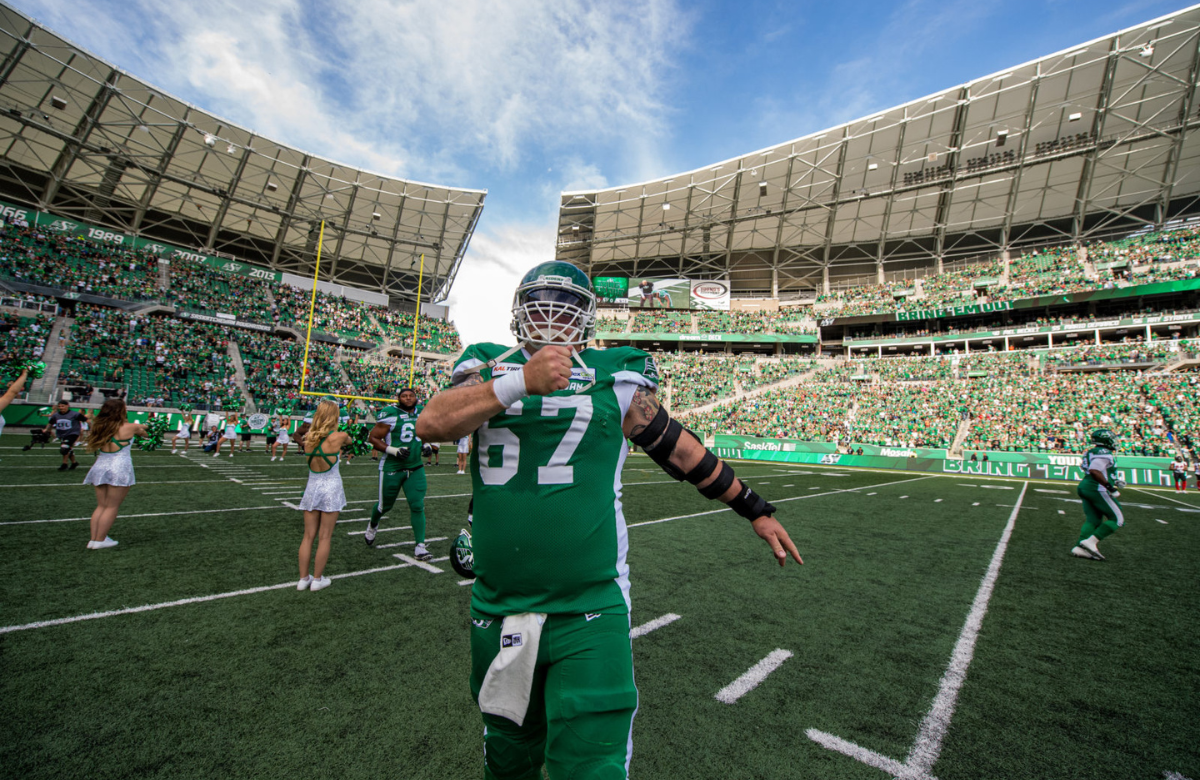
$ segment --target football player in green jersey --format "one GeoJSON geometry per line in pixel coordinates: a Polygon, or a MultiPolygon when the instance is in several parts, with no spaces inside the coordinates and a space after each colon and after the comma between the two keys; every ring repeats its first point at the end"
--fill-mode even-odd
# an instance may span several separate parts
{"type": "Polygon", "coordinates": [[[1081,498],[1085,517],[1076,546],[1070,551],[1077,557],[1098,560],[1105,559],[1098,549],[1098,543],[1124,525],[1123,511],[1116,500],[1125,483],[1117,474],[1114,455],[1115,443],[1112,433],[1107,429],[1097,429],[1091,433],[1090,441],[1093,446],[1083,457],[1081,467],[1085,474],[1077,488],[1077,494],[1081,498]]]}
{"type": "Polygon", "coordinates": [[[426,518],[424,504],[427,488],[427,481],[422,460],[422,443],[416,434],[417,423],[421,410],[416,392],[412,387],[399,390],[396,405],[385,407],[378,412],[376,424],[367,437],[374,449],[382,454],[379,465],[379,484],[378,501],[372,511],[365,537],[367,545],[373,546],[380,518],[393,507],[402,489],[409,508],[411,524],[415,539],[414,558],[425,562],[433,557],[425,548],[426,532],[426,518]]]}
{"type": "Polygon", "coordinates": [[[659,379],[653,359],[640,349],[585,349],[594,332],[596,301],[589,278],[572,264],[556,261],[535,266],[521,281],[514,298],[512,328],[519,345],[475,344],[465,350],[454,368],[452,388],[432,397],[417,423],[417,435],[424,440],[450,441],[473,434],[475,445],[470,457],[475,525],[458,560],[471,562],[475,576],[471,597],[472,691],[485,720],[485,778],[540,779],[543,763],[553,778],[627,778],[637,697],[631,656],[628,539],[622,508],[621,472],[630,438],[673,478],[692,482],[706,498],[723,500],[769,543],[781,567],[789,555],[803,563],[770,504],[743,483],[692,434],[670,418],[654,396],[659,379]]]}

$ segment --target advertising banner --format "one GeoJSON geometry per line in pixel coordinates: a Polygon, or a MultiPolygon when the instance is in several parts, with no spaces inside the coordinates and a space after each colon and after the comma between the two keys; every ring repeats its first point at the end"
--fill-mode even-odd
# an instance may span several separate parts
{"type": "Polygon", "coordinates": [[[795,344],[816,344],[818,340],[814,334],[740,334],[736,333],[710,334],[670,333],[661,332],[647,333],[628,333],[621,331],[597,332],[597,338],[636,342],[710,342],[772,344],[776,343],[795,344]]]}
{"type": "Polygon", "coordinates": [[[633,308],[643,309],[658,308],[730,311],[730,288],[727,282],[716,280],[694,280],[683,278],[649,278],[595,277],[592,283],[598,297],[604,301],[626,304],[633,308]]]}
{"type": "Polygon", "coordinates": [[[730,307],[730,286],[724,281],[692,281],[690,298],[692,309],[729,311],[730,307]]]}
{"type": "MultiPolygon", "coordinates": [[[[949,458],[945,449],[893,448],[854,444],[855,453],[861,447],[863,455],[839,453],[834,444],[827,442],[809,442],[718,434],[715,438],[714,454],[720,457],[804,464],[901,470],[905,471],[1077,482],[1083,478],[1079,455],[996,451],[971,451],[979,460],[949,458]]],[[[1131,485],[1167,486],[1173,484],[1169,457],[1125,456],[1117,453],[1118,473],[1131,485]]]]}
{"type": "Polygon", "coordinates": [[[277,282],[281,280],[281,273],[229,259],[207,255],[164,243],[123,233],[114,229],[99,227],[8,203],[0,201],[0,218],[11,218],[19,224],[34,225],[56,233],[72,235],[133,250],[145,250],[162,257],[194,261],[220,272],[277,282]]]}
{"type": "Polygon", "coordinates": [[[180,319],[190,320],[265,332],[270,332],[274,330],[273,326],[238,319],[232,315],[223,315],[219,313],[215,316],[191,311],[182,310],[177,311],[176,316],[180,319]]]}

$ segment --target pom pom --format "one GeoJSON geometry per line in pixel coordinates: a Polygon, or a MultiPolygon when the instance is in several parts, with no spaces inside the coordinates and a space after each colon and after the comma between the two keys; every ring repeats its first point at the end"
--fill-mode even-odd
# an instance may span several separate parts
{"type": "Polygon", "coordinates": [[[46,366],[44,362],[39,360],[26,363],[23,368],[29,372],[29,379],[38,379],[42,378],[46,370],[46,366]]]}

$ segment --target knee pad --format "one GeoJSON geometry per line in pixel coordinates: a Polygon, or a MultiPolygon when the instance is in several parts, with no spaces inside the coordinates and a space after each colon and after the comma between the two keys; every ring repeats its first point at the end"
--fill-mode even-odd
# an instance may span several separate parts
{"type": "Polygon", "coordinates": [[[60,454],[64,456],[68,455],[71,451],[70,445],[63,443],[60,446],[60,454]]]}

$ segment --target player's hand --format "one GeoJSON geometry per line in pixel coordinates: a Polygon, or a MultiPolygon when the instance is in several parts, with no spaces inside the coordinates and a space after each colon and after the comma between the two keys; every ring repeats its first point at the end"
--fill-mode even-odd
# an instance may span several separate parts
{"type": "Polygon", "coordinates": [[[762,516],[751,522],[754,532],[770,545],[778,562],[781,567],[785,565],[788,554],[800,565],[804,563],[796,547],[778,520],[771,516],[762,516]]]}
{"type": "Polygon", "coordinates": [[[565,389],[569,386],[572,364],[571,359],[572,351],[568,347],[549,345],[539,349],[524,367],[524,375],[526,390],[530,395],[547,395],[555,391],[565,389]]]}

